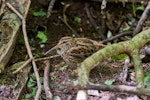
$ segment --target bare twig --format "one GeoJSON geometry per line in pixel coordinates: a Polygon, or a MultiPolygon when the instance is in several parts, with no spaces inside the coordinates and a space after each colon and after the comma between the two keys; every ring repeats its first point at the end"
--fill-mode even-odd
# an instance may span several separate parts
{"type": "Polygon", "coordinates": [[[32,60],[30,57],[23,65],[13,72],[13,74],[16,74],[22,69],[29,64],[32,60]]]}
{"type": "Polygon", "coordinates": [[[106,43],[114,40],[123,36],[130,35],[132,34],[132,31],[128,31],[130,32],[124,32],[110,38],[108,38],[102,41],[102,43],[106,43]]]}
{"type": "Polygon", "coordinates": [[[10,3],[6,3],[7,6],[16,14],[17,14],[17,16],[21,19],[23,19],[23,16],[13,7],[10,3]]]}
{"type": "Polygon", "coordinates": [[[77,31],[73,29],[64,19],[60,16],[58,18],[71,30],[73,34],[77,35],[78,36],[77,32],[75,32],[77,31]]]}
{"type": "Polygon", "coordinates": [[[46,55],[50,53],[52,51],[58,49],[58,45],[57,45],[53,47],[47,51],[46,52],[44,55],[46,55]]]}
{"type": "Polygon", "coordinates": [[[49,60],[47,60],[44,62],[46,66],[45,65],[44,74],[44,88],[46,96],[46,99],[48,100],[52,100],[53,95],[52,95],[49,85],[49,76],[50,64],[49,60]]]}
{"type": "Polygon", "coordinates": [[[51,0],[49,4],[49,6],[47,12],[47,17],[48,19],[51,15],[52,10],[55,2],[57,0],[51,0]]]}
{"type": "Polygon", "coordinates": [[[68,23],[67,21],[67,17],[65,13],[67,9],[71,4],[66,4],[63,9],[63,19],[60,15],[58,18],[71,30],[73,34],[76,34],[74,35],[79,36],[76,31],[76,30],[71,27],[68,23]]]}
{"type": "Polygon", "coordinates": [[[60,55],[53,55],[55,56],[46,57],[42,58],[34,59],[29,58],[25,63],[12,73],[15,74],[16,74],[25,67],[33,60],[36,62],[38,61],[42,61],[51,59],[56,57],[60,57],[60,55]]]}
{"type": "Polygon", "coordinates": [[[150,17],[150,1],[149,1],[146,8],[141,17],[133,33],[133,35],[135,35],[139,33],[142,29],[143,24],[147,18],[149,15],[150,17]]]}
{"type": "MultiPolygon", "coordinates": [[[[24,16],[23,16],[9,3],[7,3],[7,5],[12,11],[18,15],[18,16],[22,21],[22,29],[24,37],[25,43],[29,57],[31,58],[29,59],[33,59],[33,57],[30,47],[28,40],[26,29],[26,19],[28,12],[31,2],[32,1],[28,0],[30,1],[28,2],[24,16]]],[[[39,75],[36,64],[34,60],[32,60],[32,63],[33,67],[37,82],[38,89],[36,95],[34,99],[37,100],[39,100],[39,97],[41,93],[41,85],[39,75]]]]}
{"type": "Polygon", "coordinates": [[[100,84],[90,84],[85,87],[81,86],[71,86],[71,85],[69,86],[77,89],[80,90],[89,90],[87,89],[94,90],[108,91],[121,92],[125,92],[135,94],[141,95],[145,95],[150,96],[150,89],[146,88],[148,89],[144,88],[138,88],[133,86],[119,85],[109,85],[111,86],[100,84]]]}
{"type": "Polygon", "coordinates": [[[36,61],[41,61],[48,60],[53,58],[60,57],[60,55],[53,55],[55,56],[43,57],[45,58],[40,58],[33,60],[35,61],[38,62],[36,61]]]}
{"type": "Polygon", "coordinates": [[[100,30],[101,29],[98,29],[95,21],[92,17],[88,7],[89,7],[89,4],[87,3],[85,3],[85,9],[88,17],[91,23],[95,29],[97,33],[101,36],[102,39],[105,39],[106,38],[102,33],[100,30]]]}

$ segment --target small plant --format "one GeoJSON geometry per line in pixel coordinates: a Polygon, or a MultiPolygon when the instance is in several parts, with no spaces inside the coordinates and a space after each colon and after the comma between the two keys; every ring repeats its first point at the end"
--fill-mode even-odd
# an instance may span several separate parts
{"type": "Polygon", "coordinates": [[[106,80],[105,83],[105,85],[109,85],[108,86],[113,84],[115,81],[115,79],[109,79],[111,80],[106,80]]]}
{"type": "Polygon", "coordinates": [[[40,39],[41,39],[40,43],[46,43],[48,39],[47,40],[47,36],[43,33],[45,32],[39,31],[38,32],[38,33],[36,37],[40,39]]]}
{"type": "Polygon", "coordinates": [[[78,74],[74,71],[72,73],[71,71],[71,76],[74,77],[78,74]]]}
{"type": "MultiPolygon", "coordinates": [[[[139,10],[142,11],[146,10],[145,9],[143,5],[139,6],[137,6],[133,1],[132,6],[134,16],[136,16],[136,12],[139,10]]],[[[142,2],[141,3],[142,5],[142,2]]]]}
{"type": "Polygon", "coordinates": [[[61,90],[67,89],[66,88],[66,87],[61,85],[60,85],[57,87],[61,90]]]}
{"type": "Polygon", "coordinates": [[[81,22],[81,18],[78,17],[74,17],[74,21],[80,23],[81,22]]]}
{"type": "Polygon", "coordinates": [[[62,71],[66,71],[67,70],[69,66],[65,65],[67,66],[63,66],[62,68],[59,69],[62,71]]]}
{"type": "Polygon", "coordinates": [[[52,76],[51,79],[52,81],[53,79],[53,81],[57,79],[57,77],[56,76],[52,76]]]}
{"type": "Polygon", "coordinates": [[[19,38],[19,44],[24,44],[25,43],[24,40],[24,38],[22,34],[19,38]]]}
{"type": "Polygon", "coordinates": [[[27,100],[32,99],[35,97],[37,89],[35,78],[35,74],[34,73],[30,75],[30,78],[27,84],[27,87],[32,90],[30,93],[26,93],[23,98],[23,100],[27,100]]]}
{"type": "Polygon", "coordinates": [[[108,31],[107,34],[107,38],[111,38],[113,36],[111,31],[108,31]]]}
{"type": "Polygon", "coordinates": [[[37,11],[39,12],[33,12],[33,16],[39,17],[37,16],[42,17],[46,16],[46,12],[42,11],[37,11]]]}
{"type": "Polygon", "coordinates": [[[144,81],[144,85],[148,88],[150,88],[150,73],[145,73],[144,81]]]}
{"type": "Polygon", "coordinates": [[[62,52],[58,49],[57,48],[56,52],[59,56],[61,53],[62,52]]]}
{"type": "Polygon", "coordinates": [[[72,37],[74,38],[78,37],[74,34],[72,34],[72,37]]]}

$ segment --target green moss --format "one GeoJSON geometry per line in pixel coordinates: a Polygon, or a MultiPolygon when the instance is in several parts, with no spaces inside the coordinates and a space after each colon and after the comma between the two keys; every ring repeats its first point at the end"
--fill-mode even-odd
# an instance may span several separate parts
{"type": "Polygon", "coordinates": [[[125,54],[119,54],[121,55],[113,56],[112,55],[112,60],[125,60],[125,58],[129,55],[125,54]]]}

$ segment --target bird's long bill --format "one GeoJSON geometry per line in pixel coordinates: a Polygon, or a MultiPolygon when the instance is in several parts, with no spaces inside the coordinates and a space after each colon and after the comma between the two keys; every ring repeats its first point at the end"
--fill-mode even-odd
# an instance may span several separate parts
{"type": "Polygon", "coordinates": [[[103,42],[98,42],[99,44],[99,46],[105,47],[107,46],[101,43],[103,42]]]}
{"type": "Polygon", "coordinates": [[[53,47],[44,54],[45,55],[49,54],[50,52],[58,48],[58,45],[57,45],[53,47]]]}

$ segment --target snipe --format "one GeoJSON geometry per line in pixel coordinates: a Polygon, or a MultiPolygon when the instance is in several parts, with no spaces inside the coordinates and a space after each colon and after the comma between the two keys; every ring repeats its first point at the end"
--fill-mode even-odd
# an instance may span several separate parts
{"type": "Polygon", "coordinates": [[[69,65],[73,66],[79,63],[80,63],[86,58],[95,52],[104,47],[105,46],[101,43],[90,39],[84,38],[76,38],[68,37],[64,37],[60,39],[57,45],[45,53],[45,55],[52,51],[52,50],[56,49],[60,49],[61,53],[62,54],[60,54],[64,61],[69,65]]]}

